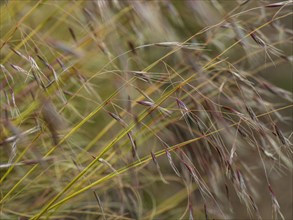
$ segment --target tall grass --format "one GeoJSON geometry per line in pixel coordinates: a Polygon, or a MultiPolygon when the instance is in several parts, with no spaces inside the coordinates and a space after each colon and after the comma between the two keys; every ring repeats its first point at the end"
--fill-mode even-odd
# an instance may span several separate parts
{"type": "Polygon", "coordinates": [[[266,80],[268,72],[277,73],[280,79],[292,79],[292,1],[168,1],[52,1],[41,0],[37,1],[1,1],[0,149],[1,219],[248,219],[290,219],[292,200],[292,141],[292,93],[266,80]]]}

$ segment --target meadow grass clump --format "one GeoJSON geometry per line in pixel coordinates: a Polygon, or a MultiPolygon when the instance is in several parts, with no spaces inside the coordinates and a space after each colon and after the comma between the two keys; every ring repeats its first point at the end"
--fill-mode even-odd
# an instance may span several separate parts
{"type": "Polygon", "coordinates": [[[1,219],[290,219],[292,215],[292,70],[292,1],[162,1],[5,1],[1,2],[0,123],[0,149],[1,219]],[[277,75],[278,81],[274,83],[267,80],[277,75]]]}

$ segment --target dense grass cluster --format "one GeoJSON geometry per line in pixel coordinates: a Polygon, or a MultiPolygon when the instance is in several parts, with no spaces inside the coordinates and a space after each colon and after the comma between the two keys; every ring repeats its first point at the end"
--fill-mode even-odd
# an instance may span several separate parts
{"type": "Polygon", "coordinates": [[[292,215],[292,93],[267,81],[267,74],[272,72],[280,78],[289,80],[283,87],[292,88],[292,7],[292,1],[251,1],[189,0],[133,1],[129,0],[93,1],[12,1],[1,1],[0,82],[0,219],[232,219],[290,219],[292,215]]]}

